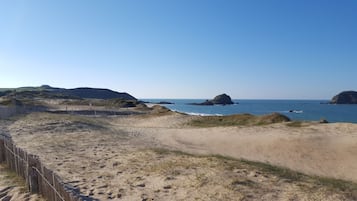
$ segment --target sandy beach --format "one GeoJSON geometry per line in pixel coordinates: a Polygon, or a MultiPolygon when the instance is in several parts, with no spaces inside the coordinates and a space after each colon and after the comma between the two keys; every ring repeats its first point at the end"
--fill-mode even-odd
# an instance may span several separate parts
{"type": "MultiPolygon", "coordinates": [[[[297,127],[288,126],[288,122],[259,126],[193,127],[190,122],[198,117],[169,112],[161,114],[102,116],[91,116],[45,113],[34,113],[2,122],[3,129],[10,133],[17,145],[39,156],[46,165],[57,173],[68,183],[79,188],[82,194],[100,200],[352,200],[357,198],[357,192],[349,189],[344,191],[329,184],[325,184],[313,175],[357,182],[357,162],[354,157],[357,153],[357,125],[344,123],[325,124],[313,123],[306,123],[297,127]],[[268,164],[291,169],[305,174],[290,172],[282,175],[261,164],[268,164]],[[236,159],[243,159],[262,163],[247,162],[236,159]]],[[[277,171],[286,171],[282,168],[277,171]]]]}

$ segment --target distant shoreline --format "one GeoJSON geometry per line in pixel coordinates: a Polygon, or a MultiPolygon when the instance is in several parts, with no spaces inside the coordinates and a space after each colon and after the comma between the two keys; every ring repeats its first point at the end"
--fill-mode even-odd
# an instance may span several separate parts
{"type": "Polygon", "coordinates": [[[192,115],[207,116],[212,115],[221,116],[247,113],[255,115],[262,115],[277,112],[288,116],[290,119],[298,121],[318,121],[325,119],[330,122],[336,122],[357,123],[357,105],[344,105],[324,104],[330,101],[328,100],[276,100],[268,99],[270,100],[262,99],[233,99],[234,102],[238,101],[241,104],[235,105],[224,105],[226,106],[218,105],[206,106],[186,105],[188,103],[204,101],[206,99],[140,99],[149,102],[155,102],[166,101],[175,103],[176,104],[165,105],[161,105],[173,111],[192,115]]]}

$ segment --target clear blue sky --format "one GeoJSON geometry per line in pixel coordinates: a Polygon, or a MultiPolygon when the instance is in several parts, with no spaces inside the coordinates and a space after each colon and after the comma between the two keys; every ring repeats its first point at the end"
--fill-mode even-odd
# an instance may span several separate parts
{"type": "Polygon", "coordinates": [[[236,98],[293,99],[320,99],[329,98],[343,90],[357,90],[357,0],[167,0],[115,0],[111,1],[79,0],[58,1],[36,0],[27,1],[7,0],[0,0],[0,87],[38,86],[44,84],[60,87],[71,88],[83,86],[107,88],[120,91],[125,91],[139,98],[210,98],[224,92],[236,98]]]}

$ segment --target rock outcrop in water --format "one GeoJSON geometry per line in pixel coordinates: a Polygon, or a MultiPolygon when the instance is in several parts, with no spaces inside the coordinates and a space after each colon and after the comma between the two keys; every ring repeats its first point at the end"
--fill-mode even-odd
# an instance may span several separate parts
{"type": "Polygon", "coordinates": [[[203,105],[201,106],[210,105],[227,105],[234,104],[230,96],[226,94],[222,94],[217,96],[213,99],[211,100],[206,100],[205,102],[199,103],[191,103],[191,105],[203,105]]]}
{"type": "Polygon", "coordinates": [[[357,92],[355,91],[344,91],[333,97],[330,103],[333,104],[357,104],[357,92]]]}

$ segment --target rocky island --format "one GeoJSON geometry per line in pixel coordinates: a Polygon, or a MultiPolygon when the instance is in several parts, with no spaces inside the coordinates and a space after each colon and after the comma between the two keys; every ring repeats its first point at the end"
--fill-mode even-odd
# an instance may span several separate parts
{"type": "Polygon", "coordinates": [[[333,97],[330,103],[333,104],[357,104],[357,92],[355,91],[344,91],[333,97]]]}
{"type": "Polygon", "coordinates": [[[204,106],[211,105],[229,105],[234,104],[234,103],[229,95],[225,94],[223,94],[216,96],[214,99],[210,100],[206,100],[205,102],[199,103],[191,103],[191,105],[200,105],[204,106]]]}

